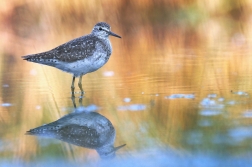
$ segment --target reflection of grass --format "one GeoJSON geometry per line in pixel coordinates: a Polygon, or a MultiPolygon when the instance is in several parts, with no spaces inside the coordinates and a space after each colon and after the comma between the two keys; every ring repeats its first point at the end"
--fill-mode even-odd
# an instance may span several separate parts
{"type": "MultiPolygon", "coordinates": [[[[1,133],[1,139],[17,138],[21,141],[17,146],[15,156],[28,158],[39,150],[37,143],[23,135],[25,131],[40,124],[52,121],[65,114],[60,108],[72,105],[69,100],[70,92],[71,76],[52,68],[22,61],[20,55],[48,50],[71,39],[90,32],[96,22],[105,21],[111,24],[112,30],[122,36],[121,40],[111,37],[114,52],[107,65],[98,71],[83,77],[83,85],[87,93],[84,104],[94,103],[102,108],[101,112],[108,117],[117,129],[117,136],[116,145],[127,143],[127,147],[132,149],[150,146],[154,143],[145,142],[146,138],[180,148],[188,148],[180,142],[184,139],[184,133],[197,127],[198,114],[197,109],[199,102],[209,92],[213,92],[225,97],[230,96],[230,90],[242,90],[250,92],[252,80],[251,55],[250,40],[252,31],[248,13],[252,6],[246,1],[237,4],[225,5],[224,1],[197,1],[188,3],[176,2],[170,3],[165,1],[161,3],[154,1],[142,1],[146,3],[122,1],[95,2],[91,1],[41,1],[25,3],[27,1],[0,1],[1,57],[1,66],[0,70],[1,84],[9,84],[10,88],[0,91],[1,98],[0,102],[10,102],[16,105],[12,108],[0,110],[1,124],[7,129],[1,133]],[[145,112],[120,112],[116,110],[117,106],[124,105],[122,99],[126,97],[132,98],[130,104],[144,104],[148,106],[145,112]],[[195,93],[196,100],[168,100],[163,97],[175,93],[195,93]],[[114,76],[109,78],[102,76],[103,71],[114,71],[114,76]],[[15,126],[16,136],[6,130],[11,126],[15,126]],[[38,71],[36,76],[29,75],[31,69],[38,71]],[[35,105],[42,105],[41,111],[35,111],[35,105]],[[15,116],[12,122],[13,113],[15,116]]],[[[207,141],[212,136],[217,133],[219,128],[228,129],[218,120],[215,126],[210,129],[205,137],[207,141]]],[[[247,102],[244,106],[238,106],[234,112],[239,114],[247,108],[252,108],[247,102]]],[[[213,146],[210,139],[204,147],[208,148],[213,146]]],[[[233,117],[232,112],[230,121],[238,117],[233,117]]],[[[71,154],[72,150],[68,149],[67,154],[71,154]]],[[[78,149],[78,154],[83,150],[78,149]]]]}

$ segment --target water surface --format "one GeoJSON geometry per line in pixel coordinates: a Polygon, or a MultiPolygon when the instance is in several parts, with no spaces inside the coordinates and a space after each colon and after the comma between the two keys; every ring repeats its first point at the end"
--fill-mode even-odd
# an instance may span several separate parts
{"type": "MultiPolygon", "coordinates": [[[[66,24],[62,21],[55,22],[57,16],[49,11],[48,15],[37,13],[35,9],[41,6],[43,10],[50,11],[46,2],[41,4],[25,4],[18,7],[14,5],[13,10],[7,9],[1,19],[4,24],[1,34],[2,38],[0,50],[0,87],[0,166],[55,166],[55,164],[63,166],[78,166],[82,164],[86,166],[196,166],[251,166],[252,118],[251,93],[252,81],[251,55],[252,51],[250,22],[245,12],[243,21],[227,20],[228,14],[217,18],[211,15],[211,10],[207,7],[208,16],[199,8],[179,11],[174,11],[174,17],[163,17],[171,15],[171,11],[155,3],[153,7],[136,4],[121,8],[120,3],[115,3],[115,8],[117,15],[102,13],[99,19],[92,15],[95,20],[88,20],[88,17],[74,13],[75,19],[64,16],[66,24]],[[116,158],[109,160],[103,160],[95,150],[77,146],[52,138],[47,138],[25,135],[28,130],[57,120],[74,111],[74,106],[71,96],[71,75],[50,67],[23,61],[21,56],[51,49],[71,39],[90,32],[94,24],[100,20],[110,22],[113,32],[122,36],[122,40],[110,37],[113,47],[113,53],[107,64],[97,71],[84,76],[82,81],[85,94],[83,98],[79,100],[80,92],[76,84],[75,101],[77,107],[82,106],[86,107],[95,106],[95,111],[110,121],[115,128],[116,136],[113,145],[118,146],[126,143],[126,146],[116,151],[116,158]],[[26,19],[29,28],[17,21],[10,23],[8,17],[26,19]],[[133,18],[128,13],[137,8],[141,9],[144,14],[133,18]],[[190,13],[197,18],[195,22],[186,17],[180,18],[180,14],[190,13]],[[22,17],[16,13],[22,11],[27,14],[22,17]],[[83,22],[76,22],[81,18],[85,18],[83,22]],[[71,21],[77,24],[73,29],[71,21]]],[[[78,5],[84,5],[76,3],[71,7],[61,6],[59,13],[75,11],[78,5]]],[[[91,8],[109,10],[108,5],[94,7],[90,4],[86,4],[91,8]]],[[[56,4],[51,4],[53,10],[56,4]]]]}

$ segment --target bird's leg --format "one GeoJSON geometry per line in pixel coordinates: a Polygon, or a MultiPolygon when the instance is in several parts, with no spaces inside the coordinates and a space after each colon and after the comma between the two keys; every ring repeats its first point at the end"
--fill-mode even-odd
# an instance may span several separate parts
{"type": "Polygon", "coordinates": [[[82,76],[84,75],[80,75],[80,76],[79,80],[78,85],[81,91],[81,96],[83,96],[84,92],[82,86],[82,76]]]}
{"type": "Polygon", "coordinates": [[[74,84],[75,80],[75,76],[73,76],[71,88],[72,93],[72,97],[74,97],[74,88],[75,90],[74,84]]]}
{"type": "Polygon", "coordinates": [[[82,106],[84,105],[82,103],[83,97],[82,95],[79,99],[79,105],[82,106]]]}
{"type": "Polygon", "coordinates": [[[76,96],[72,95],[71,99],[74,106],[74,108],[76,108],[75,97],[76,96]]]}

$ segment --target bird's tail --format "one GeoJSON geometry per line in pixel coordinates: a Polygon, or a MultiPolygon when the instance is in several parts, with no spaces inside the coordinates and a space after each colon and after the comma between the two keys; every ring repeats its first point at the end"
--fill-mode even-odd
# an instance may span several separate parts
{"type": "Polygon", "coordinates": [[[41,60],[39,59],[43,59],[43,54],[39,53],[38,54],[34,54],[23,56],[22,55],[23,60],[31,61],[32,62],[37,62],[41,60]]]}
{"type": "Polygon", "coordinates": [[[27,61],[41,64],[45,64],[51,66],[49,65],[54,65],[56,62],[56,60],[51,59],[50,55],[51,57],[50,53],[46,52],[41,52],[43,53],[34,54],[23,56],[22,55],[23,60],[27,60],[27,61]]]}
{"type": "Polygon", "coordinates": [[[28,60],[31,59],[32,55],[28,55],[20,57],[24,60],[28,60]]]}

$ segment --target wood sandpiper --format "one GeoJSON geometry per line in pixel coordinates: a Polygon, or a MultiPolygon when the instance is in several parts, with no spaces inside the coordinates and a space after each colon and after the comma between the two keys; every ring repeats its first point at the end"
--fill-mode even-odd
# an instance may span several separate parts
{"type": "Polygon", "coordinates": [[[82,76],[88,73],[93,72],[97,70],[103,66],[108,60],[112,52],[112,47],[109,38],[109,34],[116,37],[121,38],[120,36],[112,32],[110,25],[104,22],[98,22],[94,27],[91,33],[87,35],[74,39],[55,48],[51,50],[44,52],[36,54],[27,55],[22,57],[25,60],[32,62],[46,65],[50,66],[55,67],[63,71],[73,74],[72,84],[71,86],[72,96],[74,96],[74,87],[75,77],[80,77],[79,80],[78,85],[81,91],[82,96],[84,92],[82,86],[82,76]]]}

